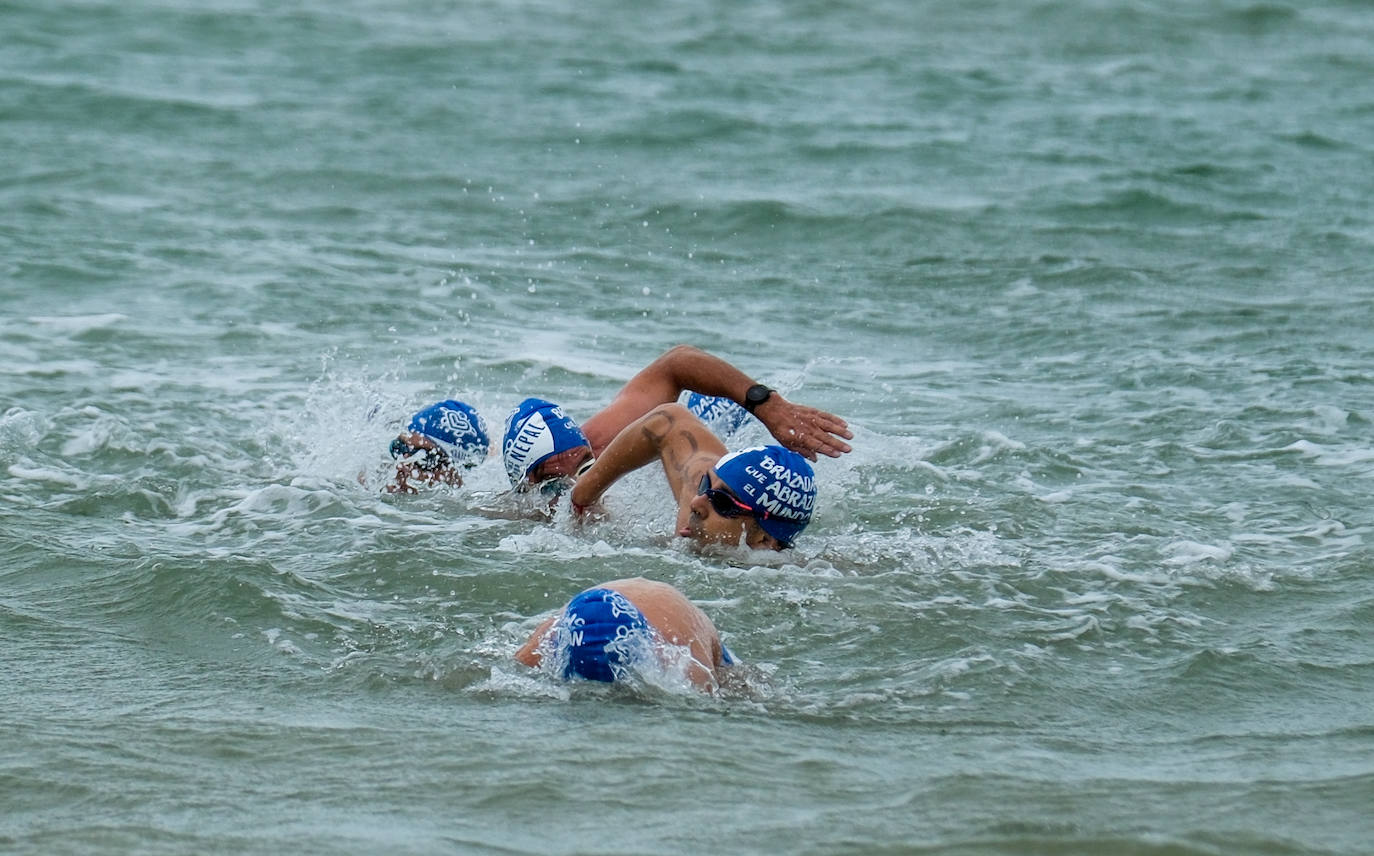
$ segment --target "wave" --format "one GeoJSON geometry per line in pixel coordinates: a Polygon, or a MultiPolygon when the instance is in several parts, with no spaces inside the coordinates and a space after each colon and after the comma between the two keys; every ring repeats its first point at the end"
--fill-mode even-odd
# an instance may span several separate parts
{"type": "Polygon", "coordinates": [[[631,220],[647,221],[678,232],[692,231],[701,240],[727,240],[742,234],[766,233],[779,241],[800,244],[825,240],[854,240],[869,245],[906,248],[919,236],[950,228],[948,222],[949,208],[935,204],[925,207],[892,203],[887,200],[837,197],[820,206],[816,202],[774,198],[758,198],[708,202],[674,202],[657,204],[651,209],[640,209],[630,216],[631,220]]]}
{"type": "Polygon", "coordinates": [[[1255,221],[1267,219],[1261,211],[1238,207],[1221,207],[1215,199],[1204,202],[1187,201],[1175,195],[1155,190],[1132,188],[1104,194],[1093,200],[1080,202],[1061,202],[1050,205],[1047,211],[1061,221],[1098,224],[1116,221],[1131,224],[1133,228],[1150,225],[1175,227],[1208,225],[1221,221],[1255,221]]]}
{"type": "Polygon", "coordinates": [[[1210,22],[1220,31],[1239,33],[1248,36],[1263,36],[1289,30],[1301,19],[1301,12],[1292,6],[1273,3],[1254,3],[1244,7],[1221,10],[1210,17],[1210,22]]]}
{"type": "Polygon", "coordinates": [[[65,123],[80,117],[100,117],[102,128],[107,132],[126,132],[146,133],[153,130],[180,131],[189,123],[202,128],[231,129],[242,126],[244,108],[254,107],[257,99],[228,97],[219,94],[197,97],[182,89],[160,91],[152,90],[120,89],[113,83],[97,84],[78,79],[69,80],[31,76],[4,81],[18,91],[18,97],[7,101],[8,110],[0,110],[0,119],[22,117],[27,121],[47,121],[65,123]]]}

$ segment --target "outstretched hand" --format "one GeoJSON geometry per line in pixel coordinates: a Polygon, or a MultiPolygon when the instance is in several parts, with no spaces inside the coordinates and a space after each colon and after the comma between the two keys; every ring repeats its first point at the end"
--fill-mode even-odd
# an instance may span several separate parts
{"type": "Polygon", "coordinates": [[[844,441],[854,437],[844,420],[826,411],[788,401],[775,392],[767,401],[755,408],[754,415],[760,419],[780,444],[812,461],[817,460],[817,453],[836,458],[852,450],[844,441]]]}

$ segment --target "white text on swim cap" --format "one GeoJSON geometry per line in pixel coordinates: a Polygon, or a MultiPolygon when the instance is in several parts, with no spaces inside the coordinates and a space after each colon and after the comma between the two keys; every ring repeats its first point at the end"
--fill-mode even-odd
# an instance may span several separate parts
{"type": "Polygon", "coordinates": [[[809,492],[814,491],[814,477],[798,473],[775,461],[769,456],[764,456],[758,465],[762,470],[775,478],[788,484],[788,486],[809,492]]]}
{"type": "Polygon", "coordinates": [[[584,628],[585,620],[581,615],[569,615],[565,612],[564,619],[564,623],[570,638],[570,645],[577,647],[582,646],[585,634],[584,628]]]}
{"type": "Polygon", "coordinates": [[[772,515],[785,519],[794,520],[809,519],[810,513],[814,506],[814,495],[800,493],[784,486],[779,482],[775,482],[769,486],[765,495],[756,500],[758,507],[772,515]]]}
{"type": "Polygon", "coordinates": [[[522,426],[516,437],[512,438],[507,448],[507,453],[517,455],[522,457],[530,451],[541,434],[546,430],[542,423],[536,425],[531,421],[522,426]]]}

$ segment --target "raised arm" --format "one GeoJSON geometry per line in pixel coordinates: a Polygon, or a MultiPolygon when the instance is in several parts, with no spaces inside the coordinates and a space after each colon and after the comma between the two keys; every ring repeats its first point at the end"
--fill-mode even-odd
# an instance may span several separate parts
{"type": "MultiPolygon", "coordinates": [[[[666,352],[632,378],[617,394],[610,404],[582,424],[583,431],[598,458],[626,427],[660,404],[676,402],[683,389],[707,395],[723,397],[745,406],[747,391],[757,383],[738,369],[721,359],[692,346],[678,345],[666,352]]],[[[814,461],[818,453],[836,457],[851,450],[845,440],[853,437],[843,419],[822,410],[792,403],[774,390],[767,399],[753,407],[753,413],[782,445],[814,461]]]]}

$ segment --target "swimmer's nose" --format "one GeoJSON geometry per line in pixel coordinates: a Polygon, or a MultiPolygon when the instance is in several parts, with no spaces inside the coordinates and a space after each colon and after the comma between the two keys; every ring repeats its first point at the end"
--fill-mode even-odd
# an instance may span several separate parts
{"type": "Polygon", "coordinates": [[[699,526],[705,520],[710,508],[709,500],[703,495],[699,494],[691,499],[688,506],[690,511],[687,523],[679,528],[677,534],[681,537],[694,537],[694,526],[699,526]]]}
{"type": "Polygon", "coordinates": [[[708,498],[703,494],[698,494],[693,497],[689,503],[689,507],[695,517],[699,519],[705,519],[708,515],[711,507],[708,498]]]}

